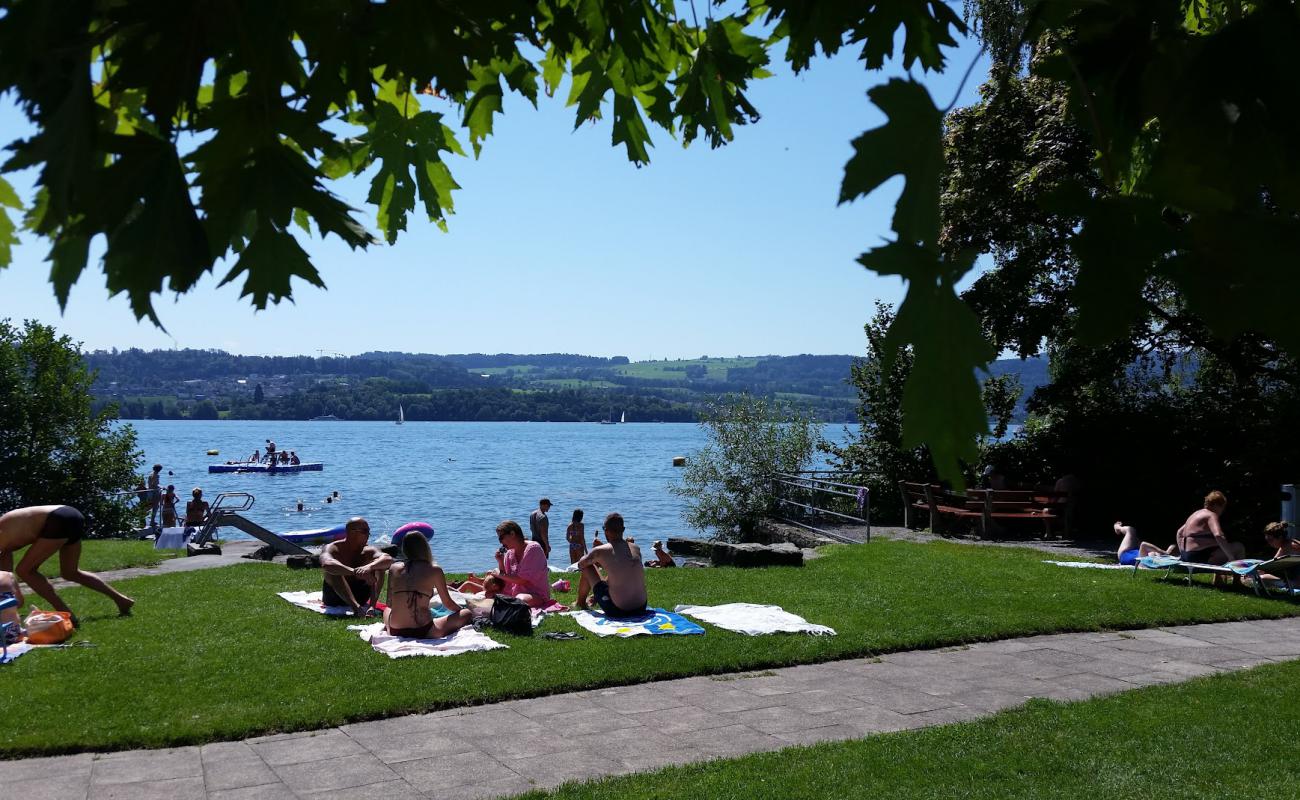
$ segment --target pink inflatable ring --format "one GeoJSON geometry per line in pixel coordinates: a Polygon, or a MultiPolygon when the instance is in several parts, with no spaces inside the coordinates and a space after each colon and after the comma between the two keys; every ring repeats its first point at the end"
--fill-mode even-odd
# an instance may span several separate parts
{"type": "Polygon", "coordinates": [[[435,532],[433,526],[426,522],[417,521],[406,523],[395,530],[391,538],[393,545],[400,547],[405,536],[409,533],[414,531],[420,533],[427,539],[431,539],[435,532]]]}

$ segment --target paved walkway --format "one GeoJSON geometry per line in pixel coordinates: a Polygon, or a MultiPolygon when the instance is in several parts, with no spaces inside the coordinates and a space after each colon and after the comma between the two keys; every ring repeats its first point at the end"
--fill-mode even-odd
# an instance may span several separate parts
{"type": "Polygon", "coordinates": [[[652,769],[675,764],[967,720],[1024,703],[1029,696],[1074,700],[1300,657],[1300,617],[1282,620],[1213,624],[1127,632],[1050,635],[932,651],[920,651],[752,673],[686,679],[569,694],[369,722],[317,731],[166,750],[117,752],[0,762],[0,786],[5,796],[26,800],[126,798],[245,800],[455,797],[459,800],[505,795],[576,780],[652,769]]]}

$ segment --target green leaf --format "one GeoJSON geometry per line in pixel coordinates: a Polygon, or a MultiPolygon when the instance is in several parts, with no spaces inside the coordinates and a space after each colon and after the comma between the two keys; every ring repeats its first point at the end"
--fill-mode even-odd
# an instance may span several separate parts
{"type": "Polygon", "coordinates": [[[975,370],[984,369],[997,353],[984,338],[977,317],[955,292],[955,283],[973,266],[973,257],[968,256],[961,261],[944,261],[932,250],[905,243],[893,243],[863,254],[858,261],[881,274],[900,275],[908,280],[908,291],[886,338],[886,369],[892,368],[892,355],[909,344],[913,354],[912,369],[904,389],[903,404],[904,423],[903,440],[905,448],[927,445],[940,476],[959,487],[963,484],[961,462],[973,463],[978,454],[977,437],[987,432],[987,419],[975,370]]]}
{"type": "Polygon", "coordinates": [[[912,80],[893,79],[870,90],[867,95],[888,117],[886,124],[868,131],[853,141],[854,155],[846,164],[839,202],[844,203],[869,194],[895,175],[903,175],[906,183],[897,203],[892,227],[902,240],[934,246],[938,241],[940,226],[939,196],[944,160],[942,140],[942,116],[924,87],[912,80]]]}
{"type": "Polygon", "coordinates": [[[613,144],[623,143],[627,151],[628,159],[638,165],[650,163],[647,147],[652,145],[648,132],[635,101],[628,97],[616,93],[613,104],[614,118],[612,140],[613,144]]]}
{"type": "Polygon", "coordinates": [[[16,192],[6,180],[0,177],[0,269],[8,266],[12,260],[12,248],[19,243],[16,233],[16,225],[4,208],[12,208],[21,210],[22,204],[16,192]]]}
{"type": "MultiPolygon", "coordinates": [[[[89,238],[75,231],[63,230],[55,237],[47,259],[51,264],[50,279],[61,310],[65,310],[71,286],[76,282],[85,268],[88,260],[89,238]]],[[[150,311],[150,316],[157,325],[157,319],[150,311]]]]}
{"type": "Polygon", "coordinates": [[[317,271],[312,265],[307,254],[292,235],[269,224],[260,224],[238,260],[219,285],[226,285],[242,274],[247,274],[240,297],[251,297],[253,305],[263,311],[269,303],[292,298],[291,278],[299,277],[320,288],[325,286],[317,271]]]}

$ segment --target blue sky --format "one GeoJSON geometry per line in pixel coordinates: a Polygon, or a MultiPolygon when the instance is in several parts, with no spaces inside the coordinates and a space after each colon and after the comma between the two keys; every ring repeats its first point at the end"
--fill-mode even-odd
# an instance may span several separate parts
{"type": "MultiPolygon", "coordinates": [[[[657,131],[651,165],[637,170],[611,142],[608,122],[574,128],[561,92],[535,110],[525,100],[510,100],[480,158],[454,158],[450,166],[460,186],[448,234],[414,214],[398,244],[354,252],[332,239],[304,241],[329,290],[295,283],[295,300],[256,313],[233,285],[217,289],[222,267],[183,298],[164,295],[154,301],[167,332],[134,320],[124,297],[108,299],[102,275],[93,263],[75,287],[62,315],[48,285],[47,245],[28,235],[0,279],[0,318],[36,318],[83,342],[87,348],[218,348],[245,354],[357,353],[375,349],[420,352],[567,352],[642,359],[765,354],[858,353],[875,298],[897,303],[903,293],[900,279],[877,277],[855,264],[855,257],[887,236],[899,178],[866,200],[837,208],[839,186],[852,138],[884,121],[866,99],[865,90],[902,70],[867,73],[849,50],[796,76],[782,63],[749,95],[764,115],[759,124],[738,128],[735,141],[717,151],[698,141],[689,148],[657,131]]],[[[941,107],[949,102],[978,45],[968,39],[952,52],[946,75],[916,73],[941,107]]],[[[364,205],[367,184],[356,180],[336,187],[374,230],[374,209],[364,205]]],[[[6,142],[26,126],[20,114],[8,105],[0,109],[0,137],[6,142]]],[[[987,70],[980,64],[961,93],[960,105],[972,102],[987,70]]],[[[32,197],[30,173],[9,177],[27,202],[32,197]]]]}

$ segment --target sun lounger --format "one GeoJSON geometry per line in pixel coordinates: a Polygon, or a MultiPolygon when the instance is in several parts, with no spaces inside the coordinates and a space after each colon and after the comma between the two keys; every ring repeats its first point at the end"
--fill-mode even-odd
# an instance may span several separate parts
{"type": "Polygon", "coordinates": [[[1291,555],[1268,560],[1248,559],[1230,562],[1225,566],[1241,577],[1249,580],[1259,595],[1266,596],[1272,592],[1294,597],[1299,593],[1290,573],[1300,569],[1300,556],[1291,555]],[[1273,575],[1276,581],[1263,580],[1262,575],[1273,575]]]}
{"type": "Polygon", "coordinates": [[[1134,574],[1140,569],[1164,569],[1166,573],[1162,580],[1179,571],[1185,573],[1189,585],[1193,574],[1197,573],[1219,575],[1249,579],[1259,595],[1269,594],[1269,588],[1259,576],[1269,574],[1275,575],[1284,586],[1286,595],[1295,596],[1296,588],[1287,573],[1300,567],[1300,556],[1289,556],[1271,560],[1248,559],[1233,561],[1223,565],[1214,565],[1183,561],[1175,555],[1154,555],[1140,558],[1134,563],[1134,574]]]}

